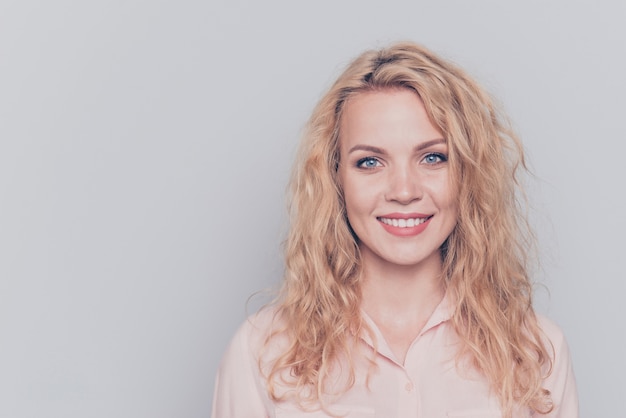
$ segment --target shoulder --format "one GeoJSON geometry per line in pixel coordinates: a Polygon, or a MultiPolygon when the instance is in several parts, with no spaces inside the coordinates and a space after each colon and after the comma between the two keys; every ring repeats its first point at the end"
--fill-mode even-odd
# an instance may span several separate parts
{"type": "Polygon", "coordinates": [[[565,335],[559,326],[552,320],[542,315],[537,315],[538,322],[546,340],[544,343],[550,357],[544,381],[544,388],[550,391],[554,407],[553,411],[546,416],[548,418],[556,417],[561,418],[578,417],[578,403],[576,383],[568,344],[565,335]]]}
{"type": "Polygon", "coordinates": [[[542,332],[543,343],[548,353],[553,372],[557,369],[565,367],[566,368],[571,369],[571,363],[570,352],[567,340],[565,334],[557,323],[551,319],[543,315],[537,314],[537,318],[539,326],[542,332]]]}
{"type": "Polygon", "coordinates": [[[567,343],[566,338],[562,330],[556,322],[546,316],[541,314],[537,314],[537,321],[545,339],[544,343],[547,343],[547,347],[549,351],[553,351],[554,356],[557,357],[564,351],[569,354],[569,349],[567,343]]]}
{"type": "Polygon", "coordinates": [[[249,316],[239,327],[235,333],[230,343],[229,351],[240,351],[240,354],[248,354],[256,357],[271,336],[280,331],[281,323],[278,319],[278,312],[276,308],[272,307],[268,307],[262,309],[256,313],[249,316]]]}
{"type": "Polygon", "coordinates": [[[551,340],[564,340],[565,338],[562,330],[558,324],[553,320],[546,316],[542,314],[536,314],[537,320],[539,325],[545,336],[551,340]]]}
{"type": "Polygon", "coordinates": [[[215,381],[214,397],[212,417],[217,418],[227,417],[245,418],[253,416],[268,416],[273,407],[268,395],[264,377],[260,369],[261,364],[266,352],[274,354],[281,349],[272,344],[267,344],[268,340],[278,327],[276,309],[266,308],[247,318],[240,326],[233,336],[227,349],[222,358],[215,381]]]}

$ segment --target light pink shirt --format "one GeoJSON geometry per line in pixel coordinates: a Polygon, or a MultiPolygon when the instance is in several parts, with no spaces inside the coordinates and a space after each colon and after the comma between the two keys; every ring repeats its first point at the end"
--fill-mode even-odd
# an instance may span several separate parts
{"type": "MultiPolygon", "coordinates": [[[[491,392],[486,379],[478,373],[454,363],[459,340],[449,321],[451,310],[445,298],[434,312],[425,327],[409,348],[404,364],[397,361],[373,321],[364,313],[364,317],[373,331],[378,342],[378,352],[375,356],[377,367],[371,368],[366,355],[373,356],[373,342],[364,336],[360,348],[362,354],[355,359],[356,382],[346,393],[333,399],[330,406],[332,412],[348,418],[374,417],[379,418],[444,418],[448,417],[479,418],[502,417],[497,397],[491,392]]],[[[273,325],[273,314],[271,310],[265,310],[246,321],[235,335],[223,359],[217,376],[212,411],[212,418],[319,418],[332,416],[320,410],[304,412],[295,402],[274,402],[268,397],[265,379],[260,375],[258,357],[265,340],[273,325]]],[[[575,382],[566,341],[559,328],[547,319],[540,317],[540,325],[554,347],[555,355],[552,373],[545,380],[543,387],[550,390],[555,407],[548,415],[534,414],[527,410],[515,411],[515,417],[578,418],[578,405],[575,382]]],[[[282,351],[288,342],[281,338],[272,340],[272,345],[264,353],[269,359],[282,351]]],[[[338,367],[332,372],[332,379],[340,385],[347,374],[338,367]]],[[[283,386],[280,391],[289,389],[283,386]]]]}

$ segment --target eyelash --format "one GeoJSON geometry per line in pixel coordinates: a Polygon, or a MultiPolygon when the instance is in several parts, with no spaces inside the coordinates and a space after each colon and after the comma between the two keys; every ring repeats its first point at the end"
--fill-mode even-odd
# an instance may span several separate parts
{"type": "MultiPolygon", "coordinates": [[[[441,153],[429,153],[423,157],[422,161],[423,161],[428,165],[437,165],[446,162],[448,160],[446,155],[441,153]],[[438,161],[427,162],[426,159],[434,157],[438,161]]],[[[373,157],[367,157],[359,159],[356,163],[356,166],[359,168],[368,170],[373,169],[379,166],[381,162],[377,158],[373,157]],[[364,165],[369,162],[373,162],[377,164],[376,166],[366,166],[364,165]]]]}
{"type": "Polygon", "coordinates": [[[364,166],[365,163],[370,162],[374,162],[378,164],[380,164],[379,160],[374,157],[364,157],[366,158],[359,159],[356,164],[357,167],[363,169],[372,169],[376,167],[377,166],[369,167],[364,166]]]}
{"type": "Polygon", "coordinates": [[[424,161],[428,158],[433,157],[434,157],[438,159],[438,161],[434,162],[430,162],[426,164],[432,165],[435,165],[443,163],[447,161],[447,157],[445,154],[439,153],[429,153],[421,160],[424,161]]]}

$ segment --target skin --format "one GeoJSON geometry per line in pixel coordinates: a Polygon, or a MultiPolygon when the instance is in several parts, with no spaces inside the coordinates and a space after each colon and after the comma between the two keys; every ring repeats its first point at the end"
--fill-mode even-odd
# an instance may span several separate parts
{"type": "Polygon", "coordinates": [[[452,186],[447,160],[448,149],[444,136],[431,122],[418,95],[407,88],[360,93],[351,97],[345,105],[340,123],[340,156],[339,177],[344,193],[348,220],[358,238],[363,264],[362,307],[378,326],[397,361],[403,363],[407,350],[443,297],[442,266],[440,247],[455,227],[457,220],[456,192],[452,186]]]}

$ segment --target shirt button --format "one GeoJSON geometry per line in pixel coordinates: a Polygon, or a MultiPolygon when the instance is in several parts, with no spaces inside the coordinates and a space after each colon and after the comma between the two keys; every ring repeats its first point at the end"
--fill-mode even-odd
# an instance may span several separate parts
{"type": "Polygon", "coordinates": [[[407,392],[411,392],[412,391],[414,386],[413,385],[411,382],[408,382],[407,384],[406,382],[405,389],[407,392]]]}

